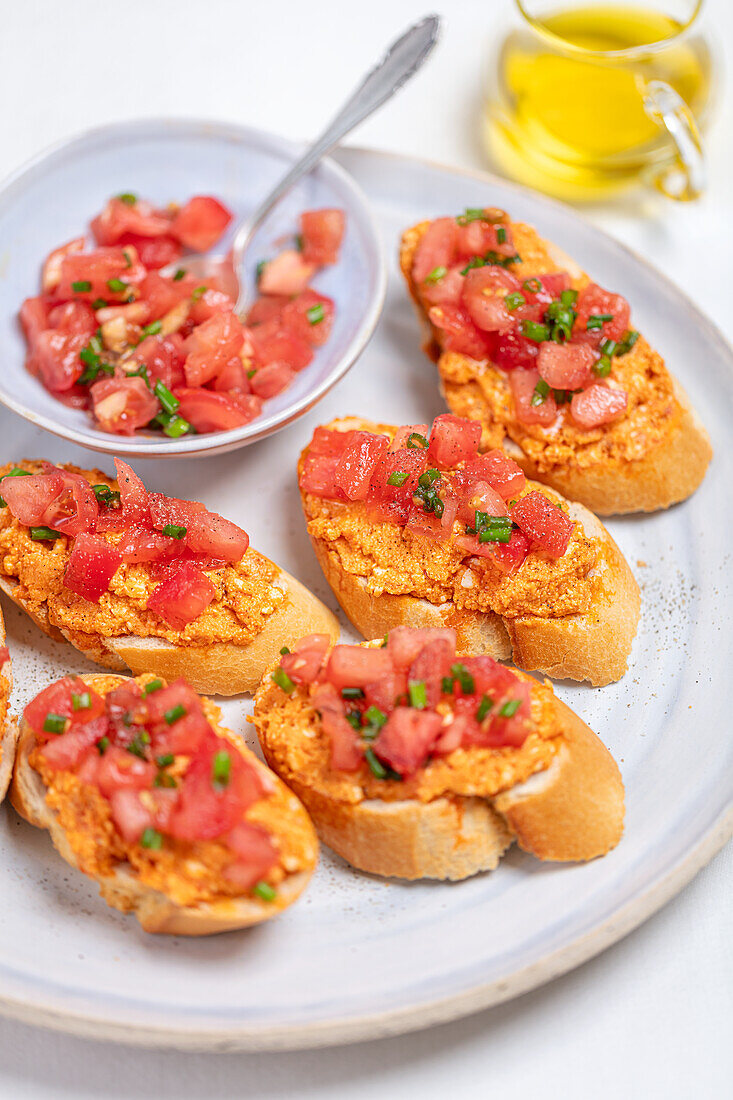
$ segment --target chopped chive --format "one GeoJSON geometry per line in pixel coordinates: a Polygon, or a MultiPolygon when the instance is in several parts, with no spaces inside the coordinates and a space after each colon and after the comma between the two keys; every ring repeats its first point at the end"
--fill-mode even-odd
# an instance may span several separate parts
{"type": "Polygon", "coordinates": [[[61,537],[61,533],[53,530],[46,526],[36,526],[30,528],[30,536],[33,541],[49,541],[57,539],[61,537]]]}
{"type": "Polygon", "coordinates": [[[56,734],[63,734],[66,728],[67,722],[66,717],[53,712],[48,712],[45,719],[42,727],[45,732],[56,734]]]}
{"type": "Polygon", "coordinates": [[[100,755],[105,755],[104,754],[109,746],[109,739],[105,734],[96,744],[97,750],[100,755]]]}
{"type": "Polygon", "coordinates": [[[180,540],[187,534],[187,527],[173,524],[168,524],[162,527],[162,532],[165,536],[180,540]]]}
{"type": "Polygon", "coordinates": [[[175,759],[174,754],[169,752],[156,757],[156,763],[158,767],[163,768],[168,766],[174,763],[175,759]]]}
{"type": "Polygon", "coordinates": [[[282,690],[289,694],[294,690],[295,686],[294,682],[282,668],[277,668],[273,673],[271,678],[282,690]]]}
{"type": "MultiPolygon", "coordinates": [[[[1,480],[6,477],[27,476],[31,476],[29,472],[25,471],[18,467],[15,467],[0,479],[1,480]]],[[[7,507],[7,503],[4,498],[0,495],[0,509],[7,507]]]]}
{"type": "Polygon", "coordinates": [[[179,267],[173,276],[173,281],[179,281],[183,279],[186,273],[185,269],[179,267]]]}
{"type": "Polygon", "coordinates": [[[525,304],[526,300],[523,294],[514,291],[513,293],[507,294],[504,299],[504,303],[508,309],[512,311],[525,304]]]}
{"type": "Polygon", "coordinates": [[[432,285],[436,284],[444,278],[447,273],[447,268],[443,266],[437,266],[425,277],[424,282],[427,284],[432,285]]]}
{"type": "Polygon", "coordinates": [[[506,230],[504,226],[499,226],[496,230],[497,243],[502,244],[506,242],[506,230]]]}
{"type": "Polygon", "coordinates": [[[295,240],[295,244],[297,251],[302,252],[304,247],[304,240],[302,234],[297,234],[294,239],[295,240]]]}
{"type": "Polygon", "coordinates": [[[180,407],[180,402],[162,381],[158,379],[155,384],[154,389],[154,393],[158,398],[164,410],[172,415],[180,407]]]}
{"type": "Polygon", "coordinates": [[[521,321],[520,328],[522,335],[537,343],[549,340],[551,335],[549,326],[545,324],[541,324],[530,320],[525,319],[521,321]]]}
{"type": "Polygon", "coordinates": [[[102,483],[91,486],[98,502],[110,507],[120,504],[121,500],[121,496],[119,491],[112,490],[108,485],[102,483]]]}
{"type": "Polygon", "coordinates": [[[538,293],[543,289],[541,281],[536,278],[530,278],[523,281],[522,286],[524,290],[530,293],[538,293]]]}
{"type": "Polygon", "coordinates": [[[421,475],[420,476],[418,484],[424,488],[430,488],[436,480],[440,479],[441,475],[441,470],[434,468],[430,468],[421,475]]]}
{"type": "Polygon", "coordinates": [[[194,430],[191,424],[178,414],[170,414],[164,411],[154,418],[152,423],[160,425],[163,429],[164,434],[171,438],[177,438],[188,433],[192,433],[194,430]]]}
{"type": "Polygon", "coordinates": [[[454,678],[450,676],[442,677],[441,686],[441,690],[443,694],[453,694],[454,684],[454,678]]]}
{"type": "Polygon", "coordinates": [[[277,891],[269,884],[263,881],[259,881],[253,888],[253,893],[265,901],[270,902],[274,901],[277,897],[277,891]]]}
{"type": "Polygon", "coordinates": [[[476,715],[477,720],[480,722],[488,715],[493,706],[493,700],[485,694],[483,694],[476,715]]]}
{"type": "Polygon", "coordinates": [[[453,678],[458,680],[462,693],[467,695],[475,693],[475,682],[473,677],[462,663],[456,663],[451,666],[451,671],[453,678]]]}
{"type": "Polygon", "coordinates": [[[342,698],[351,700],[364,698],[364,693],[362,689],[357,687],[344,687],[341,691],[342,698]]]}
{"type": "Polygon", "coordinates": [[[96,298],[92,303],[92,309],[96,311],[97,310],[107,307],[108,304],[106,300],[102,298],[96,298]]]}
{"type": "Polygon", "coordinates": [[[156,335],[160,333],[162,328],[162,320],[157,320],[144,326],[141,331],[142,335],[144,336],[156,335]]]}
{"type": "Polygon", "coordinates": [[[408,437],[406,445],[408,449],[419,449],[417,448],[427,449],[428,445],[428,441],[422,434],[413,431],[408,437]]]}
{"type": "Polygon", "coordinates": [[[207,290],[208,288],[204,285],[200,285],[202,286],[197,287],[192,291],[191,296],[192,300],[196,301],[200,299],[207,290]]]}
{"type": "Polygon", "coordinates": [[[596,363],[593,364],[592,371],[597,377],[604,378],[608,376],[611,372],[612,366],[610,358],[605,354],[603,354],[596,363]]]}
{"type": "Polygon", "coordinates": [[[572,308],[575,304],[579,293],[573,289],[562,290],[560,294],[560,301],[563,306],[572,308]]]}
{"type": "Polygon", "coordinates": [[[310,325],[316,325],[323,321],[325,315],[324,308],[322,303],[317,303],[306,311],[307,318],[310,325]]]}
{"type": "MultiPolygon", "coordinates": [[[[146,731],[142,731],[134,736],[132,740],[127,746],[127,751],[133,755],[141,759],[146,760],[146,753],[145,748],[150,742],[150,736],[146,731]]],[[[126,720],[130,716],[125,714],[123,721],[126,726],[130,726],[131,722],[126,720]]]]}
{"type": "Polygon", "coordinates": [[[145,685],[143,690],[145,695],[148,695],[156,691],[160,690],[163,686],[163,680],[157,678],[150,681],[145,685]]]}
{"type": "Polygon", "coordinates": [[[466,275],[471,270],[478,267],[486,266],[487,261],[480,257],[473,257],[461,271],[461,275],[466,275]]]}
{"type": "Polygon", "coordinates": [[[164,713],[164,717],[165,721],[169,726],[173,724],[181,718],[185,716],[187,712],[185,706],[178,704],[171,708],[164,713]]]}
{"type": "Polygon", "coordinates": [[[265,267],[268,262],[267,260],[262,260],[257,263],[256,268],[256,281],[259,282],[264,272],[265,267]]]}
{"type": "Polygon", "coordinates": [[[91,706],[91,697],[90,692],[86,691],[79,694],[75,693],[72,693],[72,709],[76,711],[84,709],[89,709],[91,706]]]}
{"type": "Polygon", "coordinates": [[[230,753],[224,750],[219,750],[214,756],[212,763],[212,783],[215,788],[222,789],[229,784],[231,776],[231,758],[230,753]]]}
{"type": "Polygon", "coordinates": [[[114,293],[122,293],[128,288],[128,284],[116,277],[107,281],[108,288],[114,293]]]}
{"type": "Polygon", "coordinates": [[[119,200],[128,205],[135,205],[137,201],[137,194],[130,192],[122,193],[117,196],[119,200]]]}
{"type": "Polygon", "coordinates": [[[90,291],[92,285],[90,281],[86,280],[80,280],[72,282],[71,286],[73,293],[82,293],[90,291]]]}
{"type": "Polygon", "coordinates": [[[385,779],[388,773],[387,770],[379,760],[371,747],[368,747],[365,752],[365,757],[372,774],[379,779],[385,779]]]}
{"type": "Polygon", "coordinates": [[[459,225],[465,225],[477,220],[484,220],[485,212],[483,208],[466,208],[463,214],[458,216],[456,219],[459,225]]]}
{"type": "Polygon", "coordinates": [[[253,378],[256,374],[258,369],[254,368],[247,371],[247,378],[249,379],[253,378]]]}
{"type": "Polygon", "coordinates": [[[411,706],[417,709],[424,709],[427,705],[426,685],[424,681],[409,681],[408,686],[408,693],[411,706]]]}
{"type": "Polygon", "coordinates": [[[360,732],[361,730],[361,713],[357,710],[350,710],[345,716],[347,721],[355,731],[360,732]]]}
{"type": "Polygon", "coordinates": [[[125,259],[125,264],[128,269],[132,267],[132,259],[128,250],[123,248],[123,255],[125,259]]]}
{"type": "Polygon", "coordinates": [[[634,330],[628,330],[622,341],[617,346],[615,353],[616,356],[622,356],[632,349],[639,337],[639,333],[634,330]]]}
{"type": "Polygon", "coordinates": [[[547,382],[543,379],[539,379],[534,389],[530,404],[534,407],[538,406],[544,403],[550,391],[550,388],[547,382]]]}
{"type": "Polygon", "coordinates": [[[591,314],[587,321],[586,327],[587,331],[590,331],[602,329],[604,323],[613,320],[613,314],[604,313],[606,314],[591,314]]]}
{"type": "Polygon", "coordinates": [[[364,718],[368,725],[371,725],[380,728],[386,723],[387,717],[383,711],[374,705],[370,705],[364,713],[364,718]]]}
{"type": "Polygon", "coordinates": [[[401,487],[409,477],[409,472],[405,471],[395,470],[389,477],[387,481],[388,485],[401,487]]]}
{"type": "Polygon", "coordinates": [[[157,850],[162,849],[163,839],[162,834],[155,829],[148,827],[143,831],[140,842],[142,847],[146,849],[157,850]]]}
{"type": "Polygon", "coordinates": [[[498,712],[498,716],[508,718],[512,717],[517,711],[521,705],[521,699],[512,699],[503,704],[503,705],[498,712]]]}
{"type": "Polygon", "coordinates": [[[289,654],[290,650],[288,646],[284,645],[285,646],[282,646],[280,650],[280,654],[283,656],[289,654]]]}
{"type": "Polygon", "coordinates": [[[173,775],[165,771],[159,771],[154,778],[154,786],[158,788],[163,788],[172,789],[177,788],[177,783],[173,775]]]}

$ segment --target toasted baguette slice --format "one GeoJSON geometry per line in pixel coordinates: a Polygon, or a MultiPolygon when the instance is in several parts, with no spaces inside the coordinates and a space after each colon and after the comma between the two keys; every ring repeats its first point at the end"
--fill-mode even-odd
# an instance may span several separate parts
{"type": "MultiPolygon", "coordinates": [[[[227,696],[254,691],[283,644],[292,645],[306,633],[327,633],[334,643],[339,635],[338,622],[330,610],[294,577],[259,554],[263,567],[271,566],[276,572],[273,586],[285,593],[285,598],[265,620],[263,628],[245,645],[231,642],[190,643],[182,635],[179,643],[153,636],[122,635],[114,636],[71,630],[55,621],[47,603],[31,605],[16,577],[0,574],[0,590],[30,615],[38,627],[56,641],[68,641],[92,661],[114,671],[149,672],[170,680],[183,676],[196,691],[227,696]]],[[[104,482],[114,489],[118,484],[98,470],[80,470],[70,465],[69,469],[86,477],[93,483],[104,482]]],[[[90,605],[80,597],[75,597],[79,604],[81,620],[90,605]]]]}
{"type": "MultiPolygon", "coordinates": [[[[511,617],[460,608],[452,603],[438,605],[412,595],[371,594],[363,577],[346,571],[340,555],[324,540],[311,535],[315,553],[337,599],[356,629],[366,638],[382,636],[395,626],[434,627],[455,627],[460,650],[488,654],[500,660],[512,658],[516,665],[557,678],[589,681],[596,687],[618,680],[625,674],[640,615],[639,587],[626,560],[604,525],[580,503],[567,501],[570,518],[581,524],[587,536],[599,540],[604,549],[599,566],[600,581],[594,602],[585,613],[552,618],[535,616],[511,617]]],[[[394,427],[351,417],[332,421],[324,427],[339,431],[361,430],[394,434],[394,427]]],[[[307,494],[301,494],[306,518],[310,518],[307,494]]]]}
{"type": "MultiPolygon", "coordinates": [[[[11,662],[9,656],[0,666],[0,803],[3,800],[10,784],[19,734],[18,724],[14,716],[9,713],[9,698],[12,687],[12,673],[11,662]]],[[[6,641],[4,620],[0,611],[0,646],[4,646],[6,641]]]]}
{"type": "MultiPolygon", "coordinates": [[[[660,510],[689,497],[701,483],[713,454],[709,437],[680,383],[669,374],[660,355],[641,337],[631,351],[614,362],[614,374],[629,382],[631,395],[629,411],[618,420],[587,433],[578,429],[572,450],[563,447],[561,455],[553,453],[553,431],[520,424],[513,416],[513,403],[506,373],[487,361],[479,362],[459,353],[441,350],[438,332],[431,326],[412,277],[413,260],[419,243],[431,222],[422,222],[403,233],[399,263],[428,336],[424,350],[437,363],[443,395],[450,409],[457,415],[482,421],[482,447],[489,448],[503,445],[528,475],[601,515],[660,510]],[[636,382],[642,379],[655,390],[657,423],[652,427],[648,419],[650,402],[636,382]]],[[[532,227],[508,220],[522,261],[510,268],[521,279],[561,270],[568,271],[577,289],[590,282],[589,277],[556,246],[540,238],[532,227]]]]}
{"type": "MultiPolygon", "coordinates": [[[[338,783],[325,782],[304,767],[313,738],[325,737],[317,711],[311,706],[302,688],[287,696],[266,679],[256,695],[253,719],[266,761],[305,803],[322,841],[358,869],[388,877],[459,880],[496,867],[504,851],[516,840],[520,847],[540,859],[550,861],[585,861],[604,855],[618,843],[623,832],[624,788],[617,764],[596,734],[569,708],[552,694],[552,704],[563,742],[549,767],[489,798],[446,794],[426,802],[418,799],[390,800],[365,797],[357,779],[349,773],[338,773],[338,783]]],[[[538,691],[552,692],[524,674],[519,674],[538,691]]]]}
{"type": "MultiPolygon", "coordinates": [[[[237,898],[225,897],[221,901],[182,906],[166,895],[142,883],[127,862],[119,864],[111,877],[97,879],[101,895],[109,905],[124,912],[132,912],[146,932],[177,935],[200,936],[240,929],[270,919],[295,901],[305,888],[316,865],[318,845],[316,835],[304,809],[292,792],[286,791],[288,819],[284,826],[296,827],[305,832],[308,854],[305,868],[286,875],[278,886],[276,899],[268,903],[255,895],[237,898]]],[[[35,735],[26,722],[22,721],[10,795],[11,802],[16,811],[32,825],[48,830],[55,847],[66,862],[79,869],[79,861],[57,814],[46,802],[47,790],[39,773],[31,767],[28,757],[36,744],[35,735]]],[[[246,747],[242,740],[217,724],[215,729],[259,772],[285,792],[284,784],[246,747]]],[[[109,675],[85,675],[81,678],[91,687],[102,694],[125,682],[129,678],[109,675]]],[[[212,720],[219,710],[203,700],[212,720]]]]}

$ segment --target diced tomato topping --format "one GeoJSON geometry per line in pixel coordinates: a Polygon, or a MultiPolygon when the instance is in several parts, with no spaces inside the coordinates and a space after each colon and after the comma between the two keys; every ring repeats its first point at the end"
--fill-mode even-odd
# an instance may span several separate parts
{"type": "Polygon", "coordinates": [[[280,253],[273,259],[266,262],[259,279],[258,288],[261,293],[267,295],[296,295],[305,290],[314,274],[316,269],[315,264],[306,262],[301,253],[293,249],[287,249],[280,253]]]}
{"type": "Polygon", "coordinates": [[[107,731],[107,720],[103,715],[85,722],[73,725],[67,732],[57,736],[51,736],[44,746],[43,753],[44,760],[47,765],[58,770],[74,769],[80,764],[89,750],[107,731]]]}
{"type": "Polygon", "coordinates": [[[580,291],[576,305],[577,315],[572,336],[573,341],[587,343],[597,348],[603,340],[621,341],[629,329],[630,309],[628,302],[623,296],[607,291],[596,284],[591,283],[580,291]],[[599,319],[610,314],[610,320],[590,321],[592,317],[599,319]],[[589,322],[597,327],[588,328],[589,322]]]}
{"type": "Polygon", "coordinates": [[[428,461],[443,469],[454,467],[471,459],[477,454],[481,436],[481,426],[479,422],[455,416],[451,414],[441,414],[433,421],[428,450],[428,461]]]}
{"type": "Polygon", "coordinates": [[[418,243],[413,261],[412,275],[417,286],[421,287],[427,277],[436,269],[441,267],[450,268],[455,261],[457,248],[457,224],[454,218],[445,217],[432,221],[418,243]]]}
{"type": "Polygon", "coordinates": [[[529,339],[516,330],[498,334],[493,351],[493,359],[496,365],[505,371],[513,371],[518,369],[531,370],[535,369],[540,344],[529,339]]]}
{"type": "Polygon", "coordinates": [[[254,373],[249,381],[252,391],[264,400],[268,399],[287,389],[295,377],[295,373],[287,363],[279,361],[274,361],[261,367],[254,373]]]}
{"type": "Polygon", "coordinates": [[[49,326],[48,316],[49,312],[49,302],[44,297],[32,297],[24,300],[20,310],[20,321],[31,355],[34,351],[39,337],[49,326]]]}
{"type": "Polygon", "coordinates": [[[180,799],[169,825],[169,834],[181,840],[198,840],[213,839],[229,832],[240,823],[244,811],[262,796],[262,788],[258,775],[229,742],[219,737],[208,737],[197,753],[187,772],[180,799]],[[226,753],[230,761],[229,781],[225,786],[214,783],[214,758],[219,752],[226,753]]]}
{"type": "Polygon", "coordinates": [[[597,356],[587,344],[559,344],[544,340],[540,345],[537,361],[537,368],[541,377],[554,389],[566,389],[573,390],[581,387],[591,378],[591,370],[597,356]]]}
{"type": "MultiPolygon", "coordinates": [[[[90,307],[84,302],[70,302],[50,310],[47,317],[48,328],[38,332],[32,338],[29,368],[40,377],[45,387],[56,394],[65,393],[72,389],[84,370],[84,365],[78,355],[96,330],[96,320],[90,307]]],[[[25,321],[26,327],[40,321],[37,309],[33,318],[26,312],[25,321]]]]}
{"type": "Polygon", "coordinates": [[[617,419],[625,413],[628,403],[628,396],[625,390],[608,386],[601,383],[593,383],[580,393],[573,396],[570,405],[570,413],[573,420],[581,427],[588,430],[617,419]]]}
{"type": "Polygon", "coordinates": [[[53,731],[44,730],[44,725],[49,714],[60,716],[66,720],[68,728],[94,720],[104,714],[104,700],[79,677],[67,676],[50,685],[38,694],[24,709],[23,717],[38,738],[42,740],[53,739],[57,736],[53,731]],[[81,696],[84,692],[89,692],[91,706],[81,709],[75,709],[73,695],[81,696]]]}
{"type": "Polygon", "coordinates": [[[123,839],[131,843],[136,843],[147,828],[154,827],[154,815],[143,803],[137,790],[131,789],[120,789],[112,792],[109,797],[112,820],[123,839]]]}
{"type": "Polygon", "coordinates": [[[49,294],[55,291],[61,281],[61,263],[65,256],[83,251],[85,243],[85,237],[78,237],[61,246],[50,253],[43,265],[41,281],[42,290],[44,294],[49,294]]]}
{"type": "Polygon", "coordinates": [[[412,496],[417,488],[420,476],[427,469],[427,451],[421,447],[404,449],[384,454],[375,467],[367,500],[367,506],[395,505],[394,514],[402,517],[401,522],[406,522],[409,512],[412,496]]]}
{"type": "Polygon", "coordinates": [[[283,655],[279,666],[295,683],[306,684],[312,683],[317,677],[330,644],[330,637],[325,634],[312,634],[303,638],[296,644],[291,652],[283,655]]]}
{"type": "Polygon", "coordinates": [[[145,338],[135,350],[135,362],[145,365],[152,387],[159,379],[169,390],[184,384],[184,376],[183,365],[184,357],[172,339],[153,335],[145,338]]]}
{"type": "Polygon", "coordinates": [[[310,453],[340,457],[354,433],[323,428],[319,426],[314,431],[309,448],[310,453]]]}
{"type": "Polygon", "coordinates": [[[240,351],[244,341],[244,336],[241,323],[233,313],[216,313],[208,320],[196,327],[186,343],[187,356],[184,365],[187,384],[191,386],[200,386],[209,381],[219,370],[224,368],[230,359],[240,351]]]}
{"type": "Polygon", "coordinates": [[[302,256],[305,262],[321,266],[337,262],[345,230],[345,215],[341,209],[323,209],[304,212],[300,219],[300,229],[302,240],[302,256]]]}
{"type": "Polygon", "coordinates": [[[326,678],[336,689],[340,690],[345,687],[362,687],[387,675],[392,671],[392,661],[387,651],[383,649],[369,649],[356,645],[342,645],[334,648],[330,656],[326,670],[326,678]]]}
{"type": "Polygon", "coordinates": [[[506,500],[516,496],[524,488],[526,481],[525,475],[517,463],[509,457],[500,449],[493,449],[478,457],[466,467],[466,474],[480,480],[484,480],[506,500]]]}
{"type": "Polygon", "coordinates": [[[102,212],[92,221],[91,226],[95,239],[99,245],[108,246],[117,244],[125,234],[132,233],[148,239],[167,235],[170,231],[170,218],[164,214],[155,211],[149,203],[141,201],[127,203],[115,196],[108,203],[102,212]]]}
{"type": "Polygon", "coordinates": [[[448,638],[436,638],[425,645],[418,654],[411,664],[407,673],[408,685],[423,683],[425,687],[427,706],[434,707],[438,702],[442,693],[442,680],[449,675],[451,666],[455,661],[456,654],[454,642],[448,638]]]}
{"type": "Polygon", "coordinates": [[[155,765],[114,744],[110,744],[98,762],[95,778],[96,783],[104,796],[110,798],[116,790],[143,790],[152,786],[156,771],[155,765]]]}
{"type": "Polygon", "coordinates": [[[473,526],[475,522],[475,511],[483,512],[490,516],[504,516],[508,514],[505,502],[501,495],[486,482],[479,481],[470,483],[470,487],[466,487],[461,496],[458,509],[458,517],[466,524],[473,526]]]}
{"type": "Polygon", "coordinates": [[[249,327],[257,325],[274,318],[281,319],[284,307],[293,299],[287,295],[260,295],[247,312],[246,323],[249,327]]]}
{"type": "Polygon", "coordinates": [[[194,325],[199,325],[219,313],[231,313],[234,309],[235,303],[228,293],[214,288],[207,288],[200,296],[191,300],[189,316],[194,325]]]}
{"type": "Polygon", "coordinates": [[[496,543],[490,544],[493,549],[493,557],[497,564],[507,573],[513,573],[521,566],[532,547],[532,541],[523,531],[514,529],[511,533],[508,543],[496,543]]]}
{"type": "Polygon", "coordinates": [[[178,414],[191,423],[197,432],[227,431],[245,425],[258,415],[261,408],[261,399],[255,395],[243,394],[241,399],[236,395],[229,395],[194,387],[178,387],[173,391],[180,404],[178,414]]]}
{"type": "Polygon", "coordinates": [[[182,208],[174,218],[169,231],[188,248],[201,252],[207,251],[221,238],[232,218],[231,212],[213,196],[194,196],[182,208]]]}
{"type": "Polygon", "coordinates": [[[307,289],[285,304],[280,314],[280,319],[284,327],[312,346],[319,347],[326,343],[330,335],[333,324],[335,308],[331,299],[310,289],[307,289]]]}
{"type": "Polygon", "coordinates": [[[462,298],[464,288],[465,278],[463,274],[464,264],[460,263],[452,266],[443,276],[438,268],[438,274],[428,281],[423,281],[419,289],[422,301],[428,305],[448,305],[459,306],[462,298]]]}
{"type": "Polygon", "coordinates": [[[374,750],[380,759],[396,772],[404,777],[414,774],[425,762],[441,730],[442,722],[440,715],[433,711],[422,711],[406,707],[398,707],[392,712],[373,745],[374,750]]]}
{"type": "Polygon", "coordinates": [[[450,490],[441,488],[440,494],[443,504],[443,515],[439,517],[433,512],[426,512],[422,506],[413,504],[410,510],[406,526],[406,530],[421,537],[426,537],[439,542],[444,542],[451,536],[455,520],[458,512],[459,502],[450,490]]]}
{"type": "MultiPolygon", "coordinates": [[[[234,393],[244,396],[248,395],[252,392],[251,382],[247,375],[244,365],[240,356],[234,356],[228,362],[218,373],[210,384],[216,392],[221,392],[233,399],[234,393]]],[[[182,380],[175,384],[182,385],[182,380]]]]}
{"type": "Polygon", "coordinates": [[[402,626],[390,630],[387,637],[387,651],[396,669],[402,671],[406,671],[425,647],[435,641],[447,641],[452,647],[454,654],[456,647],[456,631],[451,628],[434,628],[418,629],[402,626]]]}
{"type": "Polygon", "coordinates": [[[399,698],[407,695],[407,677],[405,672],[399,672],[395,670],[390,674],[383,677],[379,680],[364,686],[364,707],[375,706],[386,715],[393,710],[399,698]]]}
{"type": "Polygon", "coordinates": [[[141,283],[140,288],[141,299],[145,301],[149,307],[151,320],[155,321],[163,317],[183,300],[189,298],[197,285],[193,277],[188,275],[177,281],[170,280],[162,276],[156,271],[150,271],[141,283]]]}
{"type": "Polygon", "coordinates": [[[536,490],[525,494],[511,509],[511,518],[529,538],[548,553],[551,557],[558,558],[565,553],[575,525],[561,509],[542,493],[536,490]]]}
{"type": "Polygon", "coordinates": [[[365,500],[368,494],[371,479],[377,465],[386,453],[388,444],[387,438],[367,432],[358,431],[353,433],[351,438],[340,458],[334,474],[335,485],[340,488],[349,500],[365,500]]]}
{"type": "Polygon", "coordinates": [[[191,755],[196,753],[209,733],[210,729],[199,697],[182,678],[146,696],[147,716],[151,728],[153,748],[156,754],[169,752],[191,755]]]}
{"type": "Polygon", "coordinates": [[[302,469],[299,476],[299,484],[302,491],[318,496],[336,499],[346,499],[344,493],[336,486],[335,475],[340,459],[335,455],[313,453],[309,451],[305,457],[302,469]]]}
{"type": "Polygon", "coordinates": [[[137,233],[124,233],[119,242],[122,247],[130,245],[134,247],[143,266],[149,271],[158,270],[179,260],[182,254],[181,244],[171,236],[166,235],[148,238],[137,233]]]}
{"type": "Polygon", "coordinates": [[[426,423],[422,424],[411,424],[398,427],[392,440],[388,447],[389,452],[402,450],[408,447],[408,441],[411,441],[410,445],[417,443],[419,447],[421,444],[420,440],[410,438],[414,436],[421,436],[423,440],[427,441],[430,434],[430,426],[426,423]]]}
{"type": "Polygon", "coordinates": [[[81,533],[76,537],[69,559],[63,582],[65,587],[84,599],[97,603],[108,589],[112,578],[122,562],[122,556],[116,548],[98,535],[81,533]]]}
{"type": "Polygon", "coordinates": [[[102,430],[118,434],[133,435],[138,429],[147,425],[159,412],[159,405],[157,399],[140,376],[123,378],[111,377],[95,382],[90,388],[95,416],[99,426],[102,430]]]}
{"type": "Polygon", "coordinates": [[[559,298],[563,290],[570,289],[571,285],[570,275],[566,272],[556,272],[538,275],[522,282],[521,292],[529,304],[539,304],[546,306],[552,301],[559,298]],[[541,284],[538,288],[535,283],[541,284]]]}
{"type": "Polygon", "coordinates": [[[139,287],[147,274],[132,246],[123,247],[100,248],[93,252],[68,254],[62,259],[60,267],[60,281],[55,293],[61,299],[79,298],[90,302],[100,298],[110,301],[126,301],[133,288],[139,287]]]}
{"type": "Polygon", "coordinates": [[[463,302],[474,323],[483,331],[505,333],[514,327],[516,318],[503,302],[508,293],[518,291],[520,284],[518,280],[502,267],[495,265],[488,265],[470,270],[466,276],[463,294],[463,302]]]}
{"type": "Polygon", "coordinates": [[[182,561],[171,566],[169,576],[156,587],[148,599],[147,608],[156,614],[175,630],[183,630],[188,623],[196,619],[209,605],[215,597],[216,591],[212,583],[201,570],[190,562],[182,561]]]}
{"type": "Polygon", "coordinates": [[[262,366],[274,361],[285,362],[296,372],[307,366],[313,359],[313,351],[310,343],[284,325],[282,318],[276,318],[254,327],[251,332],[255,361],[262,366]]]}
{"type": "Polygon", "coordinates": [[[121,500],[121,509],[125,526],[146,523],[149,518],[149,506],[148,493],[141,478],[136,474],[128,464],[119,458],[114,459],[121,500]]]}
{"type": "Polygon", "coordinates": [[[353,771],[358,769],[362,763],[364,750],[356,732],[346,719],[343,701],[332,683],[319,684],[311,700],[314,707],[320,715],[323,729],[330,742],[330,762],[333,769],[343,771],[353,771]]]}
{"type": "Polygon", "coordinates": [[[515,417],[521,423],[531,425],[537,424],[545,426],[554,422],[557,415],[557,405],[551,392],[545,395],[539,403],[533,404],[533,399],[542,396],[536,392],[536,387],[540,379],[539,373],[534,370],[513,371],[509,377],[510,386],[515,406],[515,417]]]}
{"type": "Polygon", "coordinates": [[[510,257],[515,255],[516,251],[510,226],[504,224],[500,225],[483,219],[476,219],[464,225],[458,225],[456,235],[458,253],[465,259],[469,259],[479,256],[483,256],[488,252],[493,252],[500,256],[510,257]],[[501,240],[498,230],[502,229],[501,240]]]}
{"type": "Polygon", "coordinates": [[[248,889],[264,878],[277,861],[278,854],[271,838],[264,828],[245,822],[239,822],[227,836],[227,844],[237,855],[237,859],[224,870],[224,876],[242,889],[248,889]]]}
{"type": "Polygon", "coordinates": [[[430,307],[429,318],[432,324],[442,332],[442,343],[445,350],[463,354],[479,361],[490,357],[492,348],[487,333],[478,328],[467,311],[463,307],[446,304],[430,307]]]}

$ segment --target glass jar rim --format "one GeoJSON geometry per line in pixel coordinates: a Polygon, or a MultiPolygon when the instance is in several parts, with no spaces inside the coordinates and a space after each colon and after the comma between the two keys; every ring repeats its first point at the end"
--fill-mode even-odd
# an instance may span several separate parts
{"type": "Polygon", "coordinates": [[[574,44],[548,28],[541,18],[531,15],[526,6],[526,0],[514,0],[519,13],[533,31],[563,52],[577,56],[595,59],[629,59],[664,50],[687,32],[699,16],[704,0],[697,0],[688,18],[673,35],[648,44],[616,50],[596,50],[574,44]]]}

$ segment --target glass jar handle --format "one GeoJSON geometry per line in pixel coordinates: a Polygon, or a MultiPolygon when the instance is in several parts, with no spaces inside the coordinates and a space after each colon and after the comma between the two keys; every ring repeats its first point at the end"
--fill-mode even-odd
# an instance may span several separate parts
{"type": "Polygon", "coordinates": [[[697,124],[688,105],[672,87],[663,81],[654,80],[645,83],[642,93],[645,112],[656,124],[665,128],[676,147],[675,163],[664,168],[658,175],[655,181],[658,187],[667,197],[680,201],[689,201],[698,198],[706,188],[707,179],[704,149],[697,124]]]}

